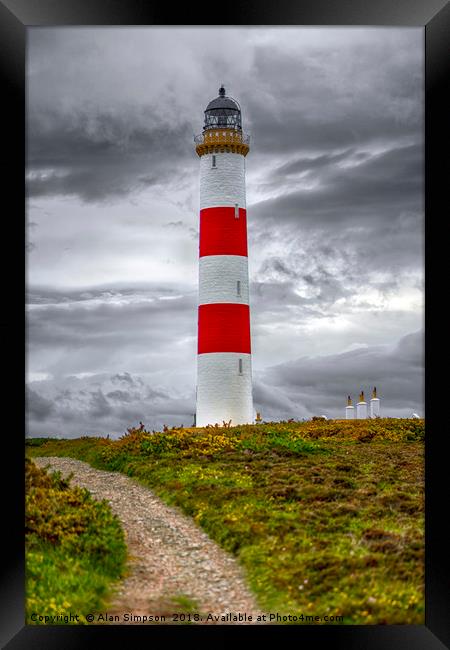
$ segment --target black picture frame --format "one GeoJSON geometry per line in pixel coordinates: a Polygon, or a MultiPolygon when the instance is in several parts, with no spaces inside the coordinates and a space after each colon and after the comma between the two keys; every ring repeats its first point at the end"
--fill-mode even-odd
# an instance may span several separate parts
{"type": "Polygon", "coordinates": [[[444,437],[448,435],[442,415],[446,406],[445,383],[431,387],[431,378],[438,375],[441,353],[439,327],[445,326],[445,314],[440,313],[441,301],[435,284],[445,273],[442,262],[446,257],[441,235],[446,219],[444,189],[449,180],[448,163],[444,160],[445,134],[448,130],[448,106],[444,95],[449,74],[448,35],[450,31],[450,6],[445,0],[380,0],[371,3],[366,0],[279,0],[275,3],[250,0],[235,6],[220,4],[206,7],[189,3],[155,6],[146,0],[0,0],[0,66],[2,85],[2,106],[6,111],[3,138],[4,148],[7,134],[12,136],[3,156],[3,234],[11,226],[4,240],[4,273],[6,294],[0,328],[3,335],[3,450],[2,476],[7,479],[2,493],[4,550],[2,554],[0,592],[0,626],[2,647],[14,650],[21,648],[70,650],[74,648],[93,648],[111,640],[115,643],[136,643],[141,638],[154,644],[178,634],[184,643],[206,640],[228,644],[237,633],[245,643],[261,632],[268,643],[294,640],[298,646],[325,643],[331,648],[393,650],[405,647],[409,650],[437,650],[450,646],[450,595],[449,549],[445,530],[449,500],[447,457],[442,450],[444,437]],[[21,290],[25,285],[24,244],[25,148],[25,61],[27,28],[32,26],[121,25],[233,25],[424,26],[426,66],[425,147],[425,237],[426,297],[425,320],[427,434],[426,439],[426,618],[424,626],[339,626],[335,625],[271,626],[24,626],[24,556],[23,517],[24,489],[23,482],[24,426],[16,426],[24,413],[25,325],[21,290]],[[13,253],[9,261],[6,252],[13,253]]]}

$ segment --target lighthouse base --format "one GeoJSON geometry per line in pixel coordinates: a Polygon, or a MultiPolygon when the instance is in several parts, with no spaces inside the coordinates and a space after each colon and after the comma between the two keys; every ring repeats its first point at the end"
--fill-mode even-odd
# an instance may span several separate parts
{"type": "Polygon", "coordinates": [[[200,427],[209,425],[228,423],[231,419],[231,426],[254,423],[252,388],[251,355],[242,353],[229,352],[223,353],[206,353],[198,355],[196,427],[200,427]]]}

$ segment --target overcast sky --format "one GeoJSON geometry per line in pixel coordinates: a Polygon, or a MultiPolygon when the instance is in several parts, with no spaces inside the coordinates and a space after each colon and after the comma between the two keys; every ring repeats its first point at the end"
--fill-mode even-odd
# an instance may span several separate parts
{"type": "Polygon", "coordinates": [[[250,292],[254,401],[264,420],[344,415],[347,395],[377,386],[383,415],[395,417],[423,416],[424,308],[423,82],[424,74],[423,28],[56,28],[28,28],[27,93],[27,390],[28,435],[118,435],[141,421],[149,428],[192,423],[195,410],[197,323],[199,164],[192,137],[203,130],[203,112],[222,84],[241,103],[244,129],[251,137],[251,149],[246,159],[250,292]]]}

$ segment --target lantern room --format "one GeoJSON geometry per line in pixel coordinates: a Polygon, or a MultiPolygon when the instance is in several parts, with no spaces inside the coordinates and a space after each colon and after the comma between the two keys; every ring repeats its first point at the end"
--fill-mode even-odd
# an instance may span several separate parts
{"type": "Polygon", "coordinates": [[[204,131],[210,129],[225,128],[229,128],[241,131],[241,110],[237,101],[227,96],[223,84],[219,90],[219,96],[212,100],[208,105],[205,111],[204,131]]]}

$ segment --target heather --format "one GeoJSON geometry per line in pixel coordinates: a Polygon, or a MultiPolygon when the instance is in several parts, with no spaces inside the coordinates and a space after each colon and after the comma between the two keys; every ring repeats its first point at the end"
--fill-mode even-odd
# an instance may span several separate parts
{"type": "MultiPolygon", "coordinates": [[[[71,487],[70,480],[62,478],[58,472],[49,473],[37,467],[30,459],[26,459],[26,510],[25,514],[26,550],[26,620],[28,624],[44,622],[32,618],[33,614],[50,617],[77,614],[79,623],[86,623],[85,615],[106,605],[113,583],[123,576],[127,553],[124,537],[119,521],[112,513],[107,503],[94,501],[87,490],[77,487],[71,487]]],[[[64,624],[64,618],[50,619],[58,624],[64,624]]]]}
{"type": "Polygon", "coordinates": [[[264,610],[295,615],[344,616],[343,624],[424,624],[424,528],[423,459],[424,421],[416,419],[377,419],[353,421],[330,420],[274,422],[236,427],[176,428],[158,432],[146,431],[144,426],[129,430],[119,439],[85,437],[74,440],[41,439],[28,447],[29,454],[69,456],[90,462],[95,467],[123,472],[146,484],[167,502],[183,509],[218,543],[236,556],[245,569],[251,586],[264,610]]]}

